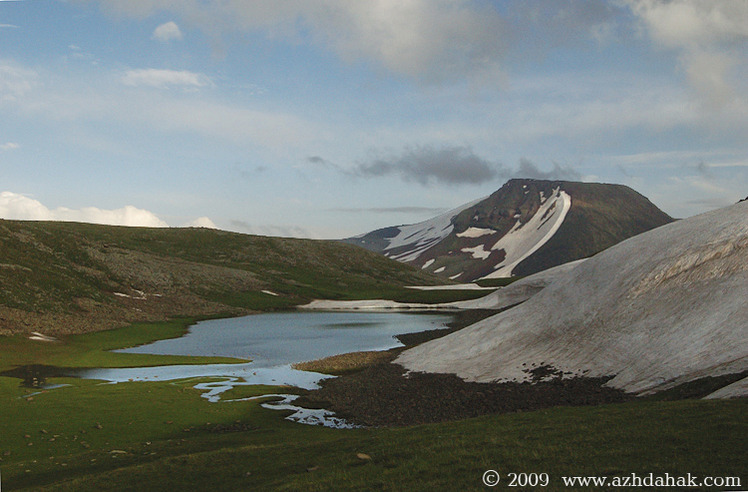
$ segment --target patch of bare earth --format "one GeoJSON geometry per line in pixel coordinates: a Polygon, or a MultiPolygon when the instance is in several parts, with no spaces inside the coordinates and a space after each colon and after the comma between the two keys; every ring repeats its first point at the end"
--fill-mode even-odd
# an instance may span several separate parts
{"type": "Polygon", "coordinates": [[[322,381],[320,389],[306,393],[295,403],[311,408],[326,408],[349,421],[366,426],[405,426],[461,419],[490,414],[536,410],[559,405],[587,405],[628,401],[634,397],[622,391],[604,386],[608,378],[569,377],[549,366],[531,366],[526,370],[531,382],[479,383],[466,382],[453,374],[407,373],[403,367],[391,362],[405,349],[432,339],[439,338],[496,313],[487,311],[466,311],[458,315],[448,328],[404,335],[396,337],[407,346],[383,352],[345,354],[312,362],[297,368],[322,372],[337,366],[338,361],[346,363],[340,377],[322,381]]]}
{"type": "Polygon", "coordinates": [[[358,372],[341,377],[322,381],[321,389],[310,392],[296,402],[303,406],[324,408],[334,411],[337,415],[355,423],[368,426],[405,426],[468,418],[489,414],[538,410],[544,408],[563,405],[588,405],[628,401],[634,397],[622,391],[604,386],[608,378],[563,378],[548,367],[548,376],[532,382],[480,383],[466,382],[452,374],[406,373],[404,367],[390,362],[396,355],[388,351],[388,360],[381,361],[358,372]]]}
{"type": "Polygon", "coordinates": [[[333,375],[343,375],[358,371],[364,367],[368,367],[384,361],[390,361],[392,358],[390,351],[361,351],[331,356],[326,358],[298,363],[291,365],[295,369],[333,375]]]}

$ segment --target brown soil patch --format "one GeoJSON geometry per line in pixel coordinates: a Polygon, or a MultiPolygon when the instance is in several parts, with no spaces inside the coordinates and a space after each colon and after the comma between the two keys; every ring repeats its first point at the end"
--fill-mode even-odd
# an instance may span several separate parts
{"type": "MultiPolygon", "coordinates": [[[[628,401],[634,397],[619,390],[602,386],[610,378],[563,378],[558,375],[531,383],[478,383],[466,382],[451,374],[406,373],[403,367],[392,362],[398,351],[387,352],[389,360],[380,362],[355,373],[323,381],[321,389],[310,392],[296,401],[302,406],[313,408],[325,408],[333,411],[339,416],[354,423],[369,426],[404,426],[468,418],[489,414],[536,410],[553,406],[568,405],[588,405],[628,401]]],[[[543,373],[554,374],[553,368],[549,368],[543,373]]]]}
{"type": "MultiPolygon", "coordinates": [[[[549,366],[534,367],[527,370],[532,382],[478,383],[466,382],[452,374],[407,373],[403,367],[392,362],[405,347],[380,353],[378,359],[358,366],[358,370],[333,379],[321,381],[321,389],[309,392],[297,400],[297,404],[310,408],[325,408],[354,423],[367,426],[405,426],[468,418],[489,414],[537,410],[553,406],[568,405],[587,405],[628,401],[634,397],[619,390],[603,386],[609,378],[564,378],[562,373],[549,366]]],[[[443,336],[497,313],[497,311],[468,311],[458,315],[448,328],[397,336],[405,345],[412,346],[443,336]]],[[[364,359],[354,357],[359,363],[364,359]]]]}
{"type": "Polygon", "coordinates": [[[298,370],[316,372],[324,374],[337,375],[344,375],[359,371],[363,367],[367,367],[385,361],[389,362],[393,356],[387,351],[361,351],[337,355],[317,360],[293,364],[292,367],[298,370]]]}

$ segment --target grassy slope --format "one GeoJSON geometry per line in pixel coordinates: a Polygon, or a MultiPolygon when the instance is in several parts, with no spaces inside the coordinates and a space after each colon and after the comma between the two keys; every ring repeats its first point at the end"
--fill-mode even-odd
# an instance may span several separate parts
{"type": "MultiPolygon", "coordinates": [[[[602,475],[613,476],[657,474],[748,477],[744,458],[748,433],[745,421],[746,401],[716,401],[641,402],[595,407],[568,407],[407,428],[340,431],[285,422],[280,413],[260,408],[257,401],[210,404],[184,383],[129,383],[103,386],[84,381],[36,396],[31,402],[19,397],[22,392],[12,379],[0,378],[3,397],[0,454],[4,489],[65,490],[371,490],[479,490],[482,472],[490,468],[501,472],[505,481],[509,472],[545,472],[551,476],[551,490],[563,489],[560,482],[563,475],[602,475]],[[357,453],[366,453],[372,460],[357,458],[357,453]]],[[[247,388],[247,394],[257,393],[261,388],[247,388]]]]}
{"type": "Polygon", "coordinates": [[[343,299],[404,296],[403,285],[430,285],[444,282],[437,278],[356,247],[336,242],[252,236],[207,229],[166,229],[132,228],[56,222],[0,221],[0,334],[38,330],[47,333],[95,331],[137,321],[155,321],[174,316],[238,315],[254,310],[285,308],[316,298],[343,299]]]}
{"type": "Polygon", "coordinates": [[[0,341],[0,372],[9,370],[16,366],[37,365],[84,368],[119,367],[136,367],[160,365],[230,363],[247,361],[228,357],[204,357],[117,353],[110,350],[141,345],[164,339],[181,337],[196,320],[189,317],[166,322],[146,323],[138,323],[121,328],[72,336],[64,336],[57,342],[51,343],[34,341],[20,335],[5,337],[0,341]]]}

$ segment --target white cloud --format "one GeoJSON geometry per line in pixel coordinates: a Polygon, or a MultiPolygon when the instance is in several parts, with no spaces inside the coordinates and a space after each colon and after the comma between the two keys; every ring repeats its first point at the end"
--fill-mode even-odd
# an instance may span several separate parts
{"type": "Polygon", "coordinates": [[[11,61],[0,59],[0,103],[7,102],[14,102],[23,97],[38,85],[38,72],[18,65],[11,61]]]}
{"type": "Polygon", "coordinates": [[[185,224],[185,227],[194,227],[214,229],[219,229],[215,224],[210,218],[206,217],[200,217],[185,224]]]}
{"type": "Polygon", "coordinates": [[[230,223],[230,229],[235,231],[254,235],[282,237],[309,238],[313,237],[307,229],[297,226],[271,225],[259,225],[251,224],[245,221],[239,220],[232,220],[230,223]]]}
{"type": "Polygon", "coordinates": [[[271,37],[287,39],[293,42],[305,38],[332,50],[339,56],[348,61],[370,60],[393,72],[421,79],[443,79],[497,72],[505,53],[508,29],[498,12],[486,3],[469,0],[371,0],[361,1],[339,0],[291,0],[280,2],[248,2],[236,0],[222,2],[149,0],[97,0],[104,10],[112,14],[143,18],[165,10],[180,16],[184,21],[211,35],[219,36],[232,31],[259,31],[271,37]]]}
{"type": "Polygon", "coordinates": [[[131,86],[147,86],[159,88],[167,88],[171,86],[180,86],[190,88],[199,88],[213,85],[211,79],[204,74],[187,71],[179,71],[164,69],[138,69],[127,71],[122,78],[122,82],[126,85],[131,86]]]}
{"type": "Polygon", "coordinates": [[[676,0],[672,1],[652,0],[629,0],[632,10],[644,21],[651,36],[657,41],[669,47],[700,46],[717,43],[744,40],[748,35],[748,12],[744,0],[676,0]]]}
{"type": "Polygon", "coordinates": [[[681,57],[681,62],[684,66],[689,81],[692,85],[712,107],[723,107],[734,98],[735,92],[729,82],[729,72],[737,62],[731,57],[723,53],[706,52],[697,50],[688,52],[681,57]]]}
{"type": "MultiPolygon", "coordinates": [[[[0,58],[0,107],[6,105],[25,118],[40,118],[49,123],[75,123],[78,129],[85,124],[128,125],[172,134],[176,132],[229,141],[244,146],[251,145],[286,154],[292,149],[312,143],[333,142],[337,136],[322,121],[304,118],[288,112],[253,109],[241,104],[231,104],[211,98],[213,92],[187,98],[171,94],[183,91],[154,92],[151,88],[169,88],[171,84],[189,84],[178,86],[185,90],[199,89],[201,85],[212,85],[210,79],[202,74],[167,70],[132,70],[126,73],[113,73],[114,81],[128,84],[133,89],[124,91],[112,82],[111,73],[101,77],[92,76],[87,82],[86,91],[81,91],[79,81],[63,79],[48,71],[33,71],[11,62],[5,63],[0,58]]],[[[76,136],[77,141],[86,137],[79,132],[76,136]]]]}
{"type": "Polygon", "coordinates": [[[4,144],[0,144],[0,151],[7,151],[14,150],[20,148],[20,145],[16,143],[12,142],[8,142],[4,144]]]}
{"type": "MultiPolygon", "coordinates": [[[[506,99],[510,109],[502,115],[504,136],[507,141],[532,141],[554,136],[569,138],[598,139],[608,139],[608,132],[618,132],[639,128],[657,132],[681,128],[695,128],[703,121],[696,105],[690,101],[687,91],[676,89],[659,79],[647,77],[598,74],[585,73],[578,75],[532,78],[517,80],[514,99],[506,99]],[[548,92],[555,92],[554,98],[547,99],[548,92]],[[545,99],[543,104],[534,103],[545,99]]],[[[493,107],[487,105],[487,110],[491,111],[493,107]]]]}
{"type": "Polygon", "coordinates": [[[71,221],[114,225],[152,227],[168,227],[168,224],[149,211],[129,205],[119,209],[111,210],[106,210],[93,207],[87,207],[80,209],[72,209],[61,207],[54,209],[50,209],[38,201],[21,194],[14,193],[9,191],[0,192],[0,217],[7,219],[29,220],[71,221]]]}
{"type": "Polygon", "coordinates": [[[675,0],[671,1],[655,0],[626,0],[632,11],[641,21],[645,30],[654,41],[664,48],[673,49],[681,53],[679,61],[689,81],[699,94],[714,107],[725,108],[735,95],[731,74],[734,68],[746,64],[745,51],[748,44],[748,11],[745,0],[675,0]]]}
{"type": "Polygon", "coordinates": [[[159,100],[153,100],[134,102],[134,108],[126,115],[120,115],[148,125],[161,131],[172,132],[185,132],[232,141],[240,145],[255,144],[278,151],[285,151],[296,146],[324,140],[335,140],[332,136],[326,135],[321,123],[313,121],[308,121],[295,115],[278,112],[261,111],[210,101],[184,101],[176,99],[159,98],[159,100]]]}
{"type": "Polygon", "coordinates": [[[342,57],[349,60],[374,59],[390,71],[416,78],[439,79],[483,74],[498,71],[507,49],[506,41],[508,28],[495,9],[469,1],[421,0],[406,2],[395,0],[352,2],[343,0],[334,4],[333,8],[323,7],[307,14],[307,22],[312,26],[316,38],[329,46],[342,57]]]}
{"type": "Polygon", "coordinates": [[[175,22],[171,21],[160,25],[154,30],[152,38],[153,39],[163,42],[168,42],[174,40],[181,40],[183,37],[182,33],[178,25],[175,22]]]}

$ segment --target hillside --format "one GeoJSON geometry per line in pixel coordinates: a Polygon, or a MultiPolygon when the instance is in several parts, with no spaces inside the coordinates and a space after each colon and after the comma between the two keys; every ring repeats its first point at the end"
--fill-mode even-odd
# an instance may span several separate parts
{"type": "Polygon", "coordinates": [[[551,267],[593,255],[627,238],[667,223],[673,220],[644,197],[628,187],[620,185],[522,179],[513,179],[487,198],[464,205],[433,219],[418,224],[385,228],[344,240],[444,277],[463,282],[477,279],[529,275],[551,267]]]}
{"type": "Polygon", "coordinates": [[[442,283],[441,279],[359,248],[337,242],[253,236],[209,229],[133,228],[57,222],[0,221],[0,334],[36,331],[47,333],[73,333],[105,329],[131,322],[161,320],[173,316],[238,315],[252,311],[288,307],[317,298],[337,299],[384,295],[404,285],[442,283]]]}
{"type": "MultiPolygon", "coordinates": [[[[701,378],[744,373],[748,368],[748,305],[745,300],[745,288],[748,283],[748,201],[733,206],[672,223],[629,239],[585,261],[563,274],[525,303],[455,333],[404,352],[397,361],[409,370],[455,374],[469,381],[527,381],[542,367],[547,373],[567,376],[612,377],[608,386],[639,394],[658,391],[701,378]]],[[[747,389],[744,381],[734,385],[727,393],[733,396],[747,389]]]]}

